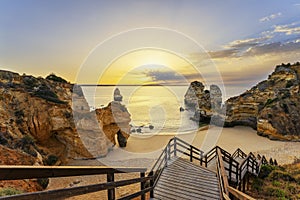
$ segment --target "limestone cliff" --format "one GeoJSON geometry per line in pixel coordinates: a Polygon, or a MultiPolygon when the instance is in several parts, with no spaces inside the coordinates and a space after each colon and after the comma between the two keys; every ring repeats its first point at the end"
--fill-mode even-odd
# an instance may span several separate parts
{"type": "Polygon", "coordinates": [[[228,126],[240,125],[247,125],[257,129],[258,134],[265,136],[267,136],[272,139],[291,140],[300,140],[300,126],[298,122],[300,121],[300,95],[299,91],[300,81],[300,63],[296,63],[292,65],[288,64],[287,65],[283,64],[276,67],[273,73],[269,75],[268,79],[259,83],[249,90],[237,97],[231,98],[226,102],[227,108],[225,124],[228,126]]]}
{"type": "MultiPolygon", "coordinates": [[[[129,128],[130,116],[125,107],[119,102],[113,102],[105,108],[90,112],[89,106],[80,87],[69,83],[53,74],[44,79],[26,75],[21,76],[16,73],[5,71],[0,71],[0,145],[10,149],[17,149],[23,152],[31,158],[38,164],[48,164],[47,160],[50,155],[54,155],[58,159],[53,164],[67,161],[68,158],[92,158],[105,156],[115,142],[112,138],[116,136],[120,130],[125,139],[129,137],[128,133],[129,128]]],[[[121,144],[120,146],[126,146],[126,142],[121,144]]]]}
{"type": "Polygon", "coordinates": [[[210,91],[205,92],[203,84],[198,82],[193,82],[189,88],[185,98],[189,105],[196,108],[195,116],[200,116],[199,121],[209,122],[218,125],[224,125],[226,127],[230,127],[238,125],[242,125],[249,126],[256,130],[259,135],[267,136],[271,139],[290,140],[300,141],[300,94],[299,90],[300,82],[300,64],[299,62],[292,65],[290,64],[283,64],[276,67],[273,73],[269,75],[268,79],[263,81],[240,95],[227,100],[222,108],[220,107],[221,103],[221,91],[213,86],[211,86],[210,91]],[[210,112],[217,113],[212,121],[210,112]]]}
{"type": "MultiPolygon", "coordinates": [[[[48,155],[52,154],[56,156],[62,161],[69,157],[74,157],[78,155],[86,157],[91,156],[82,144],[78,135],[76,129],[73,119],[72,106],[72,99],[84,99],[81,92],[73,93],[74,85],[65,82],[61,82],[25,75],[21,76],[16,73],[4,71],[0,71],[0,119],[2,144],[13,149],[18,148],[38,159],[45,159],[48,155]]],[[[82,105],[88,109],[87,103],[82,105]]],[[[43,161],[39,160],[40,164],[43,161]]]]}

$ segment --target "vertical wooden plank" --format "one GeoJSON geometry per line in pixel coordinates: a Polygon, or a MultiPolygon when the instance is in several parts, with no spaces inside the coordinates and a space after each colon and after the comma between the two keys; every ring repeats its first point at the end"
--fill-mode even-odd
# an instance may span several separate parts
{"type": "Polygon", "coordinates": [[[154,198],[154,174],[152,170],[149,174],[149,176],[153,176],[152,177],[150,180],[150,188],[151,186],[150,194],[150,198],[154,198]]]}
{"type": "MultiPolygon", "coordinates": [[[[115,200],[115,188],[111,189],[108,189],[107,191],[108,193],[107,192],[108,200],[115,200]]],[[[108,173],[107,176],[107,182],[114,182],[114,174],[112,173],[108,173]]]]}
{"type": "Polygon", "coordinates": [[[169,142],[167,148],[168,149],[167,154],[168,152],[168,157],[167,155],[169,161],[171,158],[171,146],[169,142]]]}
{"type": "Polygon", "coordinates": [[[177,154],[177,139],[178,138],[174,137],[174,155],[176,158],[177,154]]]}
{"type": "Polygon", "coordinates": [[[167,167],[168,166],[167,161],[168,163],[168,156],[167,153],[168,155],[167,150],[168,145],[164,150],[164,155],[165,153],[164,158],[165,162],[164,166],[167,167]]]}
{"type": "MultiPolygon", "coordinates": [[[[145,181],[141,181],[141,190],[142,192],[145,188],[145,181]]],[[[145,172],[141,172],[140,174],[140,178],[144,178],[145,176],[145,172]]],[[[144,192],[141,196],[141,200],[145,200],[145,194],[144,192]]]]}
{"type": "Polygon", "coordinates": [[[190,145],[190,162],[193,162],[193,147],[194,146],[190,145]]]}
{"type": "MultiPolygon", "coordinates": [[[[233,160],[230,156],[229,159],[229,181],[233,180],[232,179],[232,164],[233,160]]],[[[238,181],[238,180],[237,179],[237,181],[238,181]]]]}

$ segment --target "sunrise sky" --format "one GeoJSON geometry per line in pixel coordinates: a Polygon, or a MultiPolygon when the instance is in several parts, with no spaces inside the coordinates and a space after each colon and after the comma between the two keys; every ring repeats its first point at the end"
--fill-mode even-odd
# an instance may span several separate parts
{"type": "Polygon", "coordinates": [[[248,1],[232,0],[224,1],[190,0],[186,1],[182,0],[114,0],[108,1],[102,0],[0,0],[0,63],[1,69],[40,76],[45,76],[52,72],[67,79],[71,82],[113,84],[117,83],[128,84],[162,83],[182,84],[198,79],[214,82],[224,81],[225,86],[235,87],[239,90],[243,90],[263,79],[272,71],[277,64],[289,62],[293,63],[300,60],[300,0],[256,0],[248,1]]]}

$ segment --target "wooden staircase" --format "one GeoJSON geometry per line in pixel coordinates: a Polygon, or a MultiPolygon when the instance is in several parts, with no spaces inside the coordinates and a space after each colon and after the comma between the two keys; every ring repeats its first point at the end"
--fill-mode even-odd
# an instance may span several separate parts
{"type": "Polygon", "coordinates": [[[238,149],[232,154],[221,148],[216,146],[206,153],[182,140],[179,138],[175,137],[169,141],[148,175],[154,177],[150,183],[153,190],[149,192],[152,199],[178,199],[229,199],[233,197],[236,199],[246,199],[250,200],[254,199],[239,190],[245,191],[245,186],[249,175],[258,175],[262,164],[268,163],[265,157],[255,156],[253,153],[245,154],[242,150],[238,149]]]}
{"type": "Polygon", "coordinates": [[[219,182],[216,173],[207,169],[203,167],[192,163],[187,160],[178,157],[174,157],[168,161],[167,166],[163,171],[154,189],[154,195],[156,199],[167,200],[175,200],[179,199],[186,200],[196,199],[203,200],[210,200],[221,199],[220,194],[219,182]]]}

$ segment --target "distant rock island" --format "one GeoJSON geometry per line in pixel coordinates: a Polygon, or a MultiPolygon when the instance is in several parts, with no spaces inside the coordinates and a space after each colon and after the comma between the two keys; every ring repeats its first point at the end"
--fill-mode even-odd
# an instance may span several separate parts
{"type": "Polygon", "coordinates": [[[185,96],[185,102],[187,106],[195,110],[195,114],[192,120],[199,120],[199,122],[210,122],[213,124],[226,127],[230,127],[240,125],[249,126],[256,130],[259,135],[265,136],[271,139],[295,141],[300,141],[300,93],[299,89],[300,83],[300,63],[298,62],[294,64],[282,64],[277,66],[272,74],[269,75],[268,79],[263,81],[240,95],[229,99],[221,107],[221,90],[216,86],[211,86],[209,90],[204,90],[204,85],[199,81],[192,82],[185,96]]]}
{"type": "Polygon", "coordinates": [[[0,130],[1,164],[26,164],[49,165],[56,165],[67,162],[68,159],[81,158],[93,158],[105,156],[111,148],[116,144],[115,135],[118,135],[119,144],[123,147],[126,145],[130,130],[129,123],[131,121],[130,116],[125,106],[119,101],[112,101],[108,106],[91,111],[80,86],[69,83],[65,80],[52,74],[45,78],[22,75],[7,71],[0,71],[0,130]]]}

